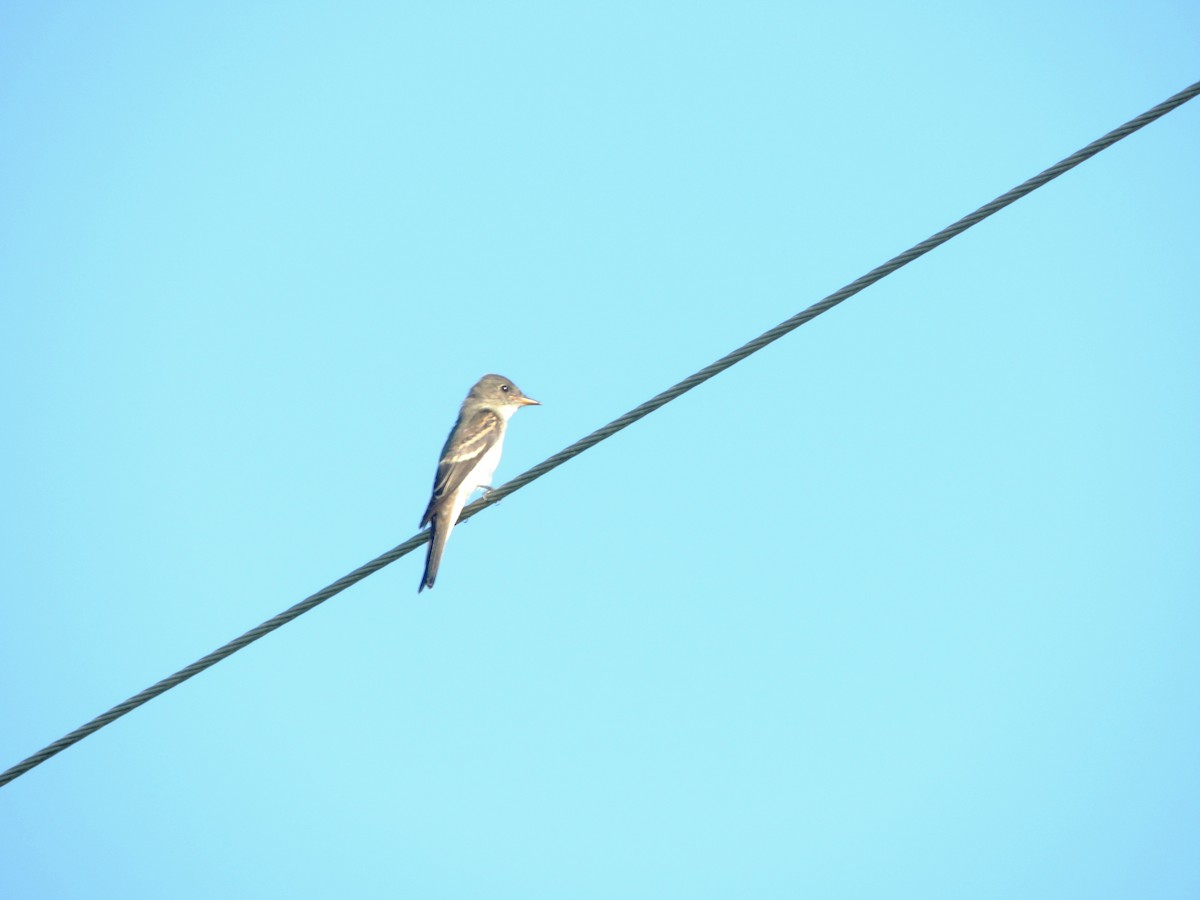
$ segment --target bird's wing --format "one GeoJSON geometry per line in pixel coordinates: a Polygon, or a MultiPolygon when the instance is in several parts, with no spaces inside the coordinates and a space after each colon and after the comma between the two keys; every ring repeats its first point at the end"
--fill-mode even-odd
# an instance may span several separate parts
{"type": "Polygon", "coordinates": [[[501,440],[504,426],[503,419],[493,411],[484,409],[477,412],[465,420],[460,420],[452,431],[443,449],[436,475],[431,499],[421,523],[422,529],[431,521],[436,508],[443,499],[456,491],[485,454],[501,440]]]}

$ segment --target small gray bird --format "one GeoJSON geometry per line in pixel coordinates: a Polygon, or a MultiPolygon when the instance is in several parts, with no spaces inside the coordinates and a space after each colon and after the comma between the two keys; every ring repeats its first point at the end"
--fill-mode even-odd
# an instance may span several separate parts
{"type": "Polygon", "coordinates": [[[445,545],[470,495],[479,487],[490,491],[490,481],[500,460],[507,421],[519,407],[540,404],[522,393],[509,379],[490,373],[479,380],[471,389],[462,405],[456,422],[443,448],[437,470],[431,499],[419,527],[433,524],[424,573],[418,592],[434,584],[445,545]]]}

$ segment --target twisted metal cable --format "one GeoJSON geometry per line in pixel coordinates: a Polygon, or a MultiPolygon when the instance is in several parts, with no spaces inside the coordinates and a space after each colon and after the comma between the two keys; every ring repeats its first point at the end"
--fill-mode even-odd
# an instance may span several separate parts
{"type": "MultiPolygon", "coordinates": [[[[1133,119],[871,271],[552,456],[467,506],[460,517],[462,522],[737,363],[1023,197],[1200,94],[1199,81],[1133,119]]],[[[114,707],[0,774],[0,788],[105,726],[279,628],[429,541],[430,531],[423,531],[200,659],[114,707]]]]}

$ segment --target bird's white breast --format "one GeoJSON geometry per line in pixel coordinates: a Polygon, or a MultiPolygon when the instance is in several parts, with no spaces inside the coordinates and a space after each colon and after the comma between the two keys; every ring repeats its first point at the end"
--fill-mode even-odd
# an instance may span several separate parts
{"type": "Polygon", "coordinates": [[[496,443],[480,457],[479,462],[463,481],[464,497],[468,497],[477,489],[483,487],[494,487],[492,479],[501,457],[504,435],[503,430],[496,443]]]}

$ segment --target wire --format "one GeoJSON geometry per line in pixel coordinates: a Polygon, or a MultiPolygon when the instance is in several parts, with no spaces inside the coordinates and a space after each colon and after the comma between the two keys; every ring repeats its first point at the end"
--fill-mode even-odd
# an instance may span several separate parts
{"type": "MultiPolygon", "coordinates": [[[[466,520],[775,341],[1085,161],[1200,94],[1199,81],[1076,152],[771,329],[485,495],[465,508],[459,521],[466,520]]],[[[430,531],[423,531],[195,662],[119,704],[0,774],[0,788],[119,718],[260,639],[429,541],[430,531]]]]}

